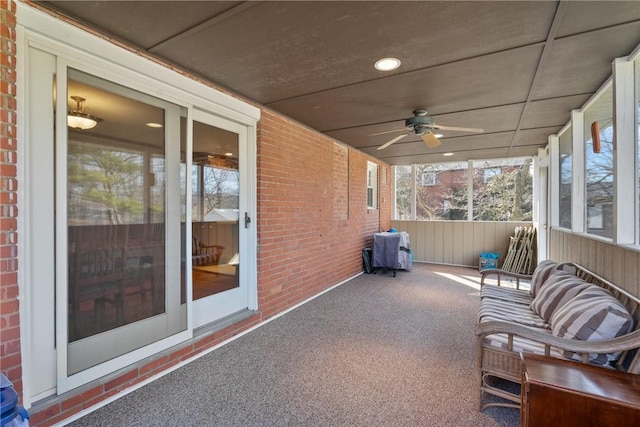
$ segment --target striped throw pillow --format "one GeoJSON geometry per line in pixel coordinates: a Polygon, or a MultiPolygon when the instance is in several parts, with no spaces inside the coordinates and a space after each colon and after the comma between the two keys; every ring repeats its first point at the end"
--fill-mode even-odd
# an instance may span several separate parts
{"type": "MultiPolygon", "coordinates": [[[[633,319],[626,307],[607,291],[596,286],[594,286],[582,292],[555,312],[551,320],[552,333],[556,336],[585,341],[605,341],[631,332],[633,325],[633,319]]],[[[591,354],[589,358],[591,362],[603,365],[615,360],[619,357],[619,353],[613,354],[591,354]]],[[[569,352],[564,352],[565,357],[580,360],[580,356],[569,352]]]]}
{"type": "Polygon", "coordinates": [[[550,275],[545,284],[539,291],[531,303],[530,307],[532,311],[536,313],[549,323],[554,313],[581,292],[590,287],[595,286],[572,274],[562,271],[554,271],[550,275]]]}
{"type": "Polygon", "coordinates": [[[557,262],[549,260],[545,260],[540,262],[534,271],[532,276],[530,292],[534,296],[536,295],[547,279],[552,271],[557,267],[557,262]]]}

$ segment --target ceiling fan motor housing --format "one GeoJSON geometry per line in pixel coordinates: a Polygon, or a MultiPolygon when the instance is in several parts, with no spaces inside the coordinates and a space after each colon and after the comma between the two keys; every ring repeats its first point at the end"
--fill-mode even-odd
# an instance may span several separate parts
{"type": "Polygon", "coordinates": [[[428,115],[426,110],[416,110],[413,112],[415,116],[411,118],[405,119],[405,125],[408,129],[413,130],[419,135],[429,131],[434,123],[434,121],[432,117],[428,115]]]}

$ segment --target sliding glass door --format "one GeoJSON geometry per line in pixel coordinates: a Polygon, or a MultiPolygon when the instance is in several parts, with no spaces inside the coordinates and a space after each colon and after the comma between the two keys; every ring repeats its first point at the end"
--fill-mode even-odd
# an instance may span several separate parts
{"type": "Polygon", "coordinates": [[[25,245],[28,320],[31,326],[24,329],[31,357],[26,363],[31,374],[27,392],[32,402],[68,391],[115,372],[190,339],[194,329],[243,310],[255,309],[257,302],[255,279],[255,229],[250,217],[255,210],[255,139],[247,135],[254,129],[241,114],[239,122],[197,109],[192,103],[199,100],[215,112],[217,105],[185,92],[158,93],[156,81],[110,68],[84,64],[30,47],[28,77],[27,181],[25,245]]]}
{"type": "Polygon", "coordinates": [[[180,245],[167,243],[180,241],[179,215],[181,211],[180,164],[181,116],[185,113],[177,106],[100,78],[69,68],[66,84],[59,87],[58,94],[68,100],[66,143],[58,145],[58,180],[66,191],[58,193],[57,205],[67,214],[58,221],[57,239],[66,246],[64,268],[59,274],[66,275],[67,341],[67,375],[71,376],[177,333],[186,329],[186,308],[180,298],[180,245]]]}

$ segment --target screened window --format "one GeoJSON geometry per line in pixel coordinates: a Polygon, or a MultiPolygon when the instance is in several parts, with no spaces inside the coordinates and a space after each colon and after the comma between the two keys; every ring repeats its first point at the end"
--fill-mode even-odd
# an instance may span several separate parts
{"type": "Polygon", "coordinates": [[[532,158],[514,158],[500,160],[478,161],[473,162],[474,173],[473,186],[473,219],[481,221],[532,221],[533,176],[532,178],[532,158]]]}
{"type": "Polygon", "coordinates": [[[609,86],[601,95],[584,113],[584,133],[586,142],[585,153],[586,212],[587,216],[586,223],[588,233],[611,238],[613,234],[613,195],[614,191],[613,154],[613,121],[612,86],[609,86]]]}
{"type": "Polygon", "coordinates": [[[395,219],[406,220],[412,219],[412,200],[411,193],[412,195],[411,176],[411,166],[394,166],[395,176],[395,215],[395,219]]]}
{"type": "Polygon", "coordinates": [[[416,165],[416,175],[421,177],[420,181],[416,183],[416,219],[423,220],[466,220],[468,211],[467,202],[468,191],[467,187],[467,176],[468,162],[455,163],[416,165]],[[433,176],[434,180],[426,180],[425,176],[433,176]]]}
{"type": "MultiPolygon", "coordinates": [[[[636,175],[637,186],[636,184],[637,193],[636,198],[638,208],[636,212],[636,221],[640,221],[640,59],[636,59],[635,64],[636,108],[636,141],[636,166],[637,170],[636,175]]],[[[636,226],[636,243],[640,243],[639,239],[640,223],[636,226]]]]}
{"type": "Polygon", "coordinates": [[[572,225],[571,219],[572,211],[572,167],[573,153],[572,142],[573,140],[571,126],[559,137],[559,172],[560,176],[559,185],[559,226],[564,228],[571,229],[572,225]]]}
{"type": "Polygon", "coordinates": [[[486,185],[490,180],[499,175],[502,173],[502,169],[499,167],[490,167],[483,169],[483,181],[486,185]]]}
{"type": "Polygon", "coordinates": [[[414,170],[409,166],[394,166],[395,174],[396,204],[395,219],[438,220],[517,221],[532,221],[533,178],[532,173],[532,157],[493,160],[414,165],[414,170]],[[414,188],[415,190],[415,215],[412,211],[414,188]]]}

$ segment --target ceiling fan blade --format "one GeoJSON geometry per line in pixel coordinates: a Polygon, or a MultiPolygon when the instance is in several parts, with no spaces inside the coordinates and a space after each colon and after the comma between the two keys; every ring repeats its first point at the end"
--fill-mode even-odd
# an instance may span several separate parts
{"type": "Polygon", "coordinates": [[[480,133],[484,132],[484,129],[478,128],[469,128],[459,127],[443,126],[434,124],[430,126],[430,127],[434,129],[443,130],[456,131],[467,132],[480,133]]]}
{"type": "Polygon", "coordinates": [[[421,135],[422,139],[429,148],[435,148],[442,144],[441,143],[439,139],[435,137],[433,133],[431,132],[427,132],[421,135]]]}
{"type": "Polygon", "coordinates": [[[400,128],[402,129],[398,129],[381,132],[368,135],[370,136],[374,136],[386,134],[398,132],[402,131],[406,131],[408,129],[406,128],[400,128]]]}
{"type": "Polygon", "coordinates": [[[408,133],[405,133],[394,138],[381,146],[377,148],[377,150],[381,150],[386,148],[396,142],[408,135],[408,133]]]}

